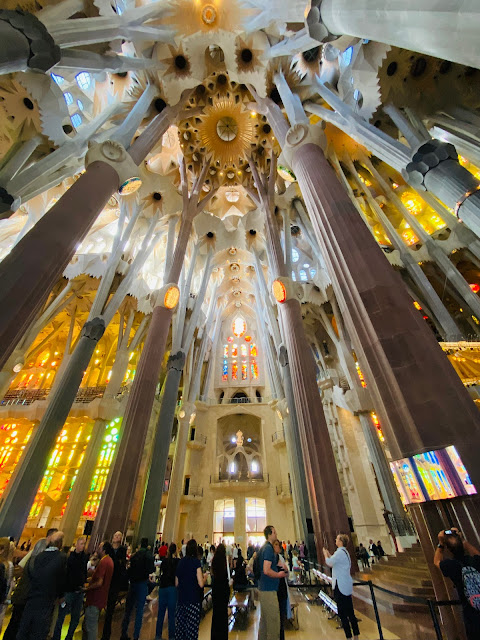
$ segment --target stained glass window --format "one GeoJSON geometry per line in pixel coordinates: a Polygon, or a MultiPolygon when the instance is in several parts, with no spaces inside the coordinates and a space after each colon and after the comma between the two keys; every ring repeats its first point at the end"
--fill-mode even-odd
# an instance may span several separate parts
{"type": "Polygon", "coordinates": [[[245,333],[247,328],[245,320],[241,317],[238,317],[234,320],[233,325],[233,331],[234,335],[238,337],[242,337],[245,333]]]}
{"type": "Polygon", "coordinates": [[[242,361],[242,380],[246,380],[247,378],[247,363],[244,359],[244,361],[242,361]]]}
{"type": "Polygon", "coordinates": [[[246,335],[244,338],[245,342],[247,342],[247,343],[251,341],[252,337],[250,335],[246,335]]]}
{"type": "Polygon", "coordinates": [[[78,85],[82,90],[86,90],[90,87],[91,81],[91,77],[89,73],[87,72],[81,72],[75,76],[76,81],[78,85]]]}
{"type": "Polygon", "coordinates": [[[294,248],[292,248],[292,262],[296,263],[297,262],[298,262],[300,256],[298,250],[294,248]]]}
{"type": "Polygon", "coordinates": [[[227,341],[230,343],[232,343],[234,338],[231,336],[227,338],[227,341]]]}
{"type": "Polygon", "coordinates": [[[222,381],[228,381],[228,360],[224,358],[223,362],[222,377],[222,381]]]}
{"type": "Polygon", "coordinates": [[[64,95],[64,98],[67,105],[71,105],[73,102],[73,97],[71,93],[70,92],[66,92],[62,95],[64,95]]]}
{"type": "Polygon", "coordinates": [[[228,344],[227,344],[225,345],[224,346],[224,357],[228,357],[228,344]]]}
{"type": "Polygon", "coordinates": [[[244,358],[247,354],[247,346],[246,344],[242,344],[241,347],[241,354],[244,358]]]}
{"type": "Polygon", "coordinates": [[[232,356],[235,357],[238,355],[238,346],[237,344],[233,344],[232,349],[232,356]]]}
{"type": "Polygon", "coordinates": [[[258,366],[255,360],[252,360],[251,363],[251,379],[257,379],[258,377],[258,366]]]}
{"type": "Polygon", "coordinates": [[[75,128],[76,126],[76,128],[80,126],[82,122],[82,117],[77,113],[76,113],[72,115],[71,120],[72,123],[75,128]]]}
{"type": "Polygon", "coordinates": [[[296,275],[294,271],[292,271],[292,280],[295,281],[296,281],[296,275]]]}
{"type": "Polygon", "coordinates": [[[257,350],[256,344],[254,343],[253,342],[250,346],[250,355],[251,357],[255,357],[258,355],[257,350]]]}
{"type": "Polygon", "coordinates": [[[299,271],[300,280],[303,281],[307,281],[308,279],[306,271],[303,269],[299,271]]]}
{"type": "Polygon", "coordinates": [[[232,370],[231,377],[232,375],[232,380],[237,380],[238,365],[236,360],[235,359],[232,363],[232,370]]]}

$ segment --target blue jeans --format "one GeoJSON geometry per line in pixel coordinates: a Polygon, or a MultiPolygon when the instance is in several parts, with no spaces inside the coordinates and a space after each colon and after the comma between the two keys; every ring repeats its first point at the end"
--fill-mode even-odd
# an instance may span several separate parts
{"type": "Polygon", "coordinates": [[[66,615],[70,614],[71,618],[67,634],[64,640],[72,640],[80,619],[82,610],[84,596],[84,592],[67,592],[65,595],[65,606],[60,605],[59,607],[57,620],[54,631],[52,640],[60,640],[62,628],[66,615]]]}
{"type": "Polygon", "coordinates": [[[159,588],[158,595],[158,615],[156,627],[156,638],[162,638],[162,633],[165,614],[168,608],[168,634],[169,640],[174,640],[175,636],[175,612],[177,600],[177,590],[175,586],[169,586],[171,587],[159,588]]]}
{"type": "Polygon", "coordinates": [[[147,580],[143,582],[131,583],[126,600],[125,613],[122,624],[122,637],[128,637],[128,628],[131,616],[134,606],[136,607],[136,611],[134,633],[134,638],[137,639],[139,638],[143,620],[144,607],[148,591],[148,587],[147,580]]]}

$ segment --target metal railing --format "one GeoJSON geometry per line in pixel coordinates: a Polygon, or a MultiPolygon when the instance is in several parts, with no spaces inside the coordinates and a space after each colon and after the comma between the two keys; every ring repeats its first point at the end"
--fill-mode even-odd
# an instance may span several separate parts
{"type": "Polygon", "coordinates": [[[264,396],[258,397],[254,396],[245,398],[225,398],[219,399],[215,398],[211,398],[204,396],[200,396],[199,400],[204,403],[208,405],[217,405],[240,404],[256,404],[260,403],[265,404],[269,403],[274,398],[264,396]]]}
{"type": "Polygon", "coordinates": [[[395,535],[396,536],[416,536],[417,534],[416,530],[412,521],[408,516],[400,517],[390,512],[385,512],[384,515],[385,519],[395,535]]]}
{"type": "Polygon", "coordinates": [[[187,492],[184,493],[184,495],[194,497],[203,497],[203,488],[189,486],[187,492]]]}
{"type": "Polygon", "coordinates": [[[269,482],[269,474],[259,474],[254,477],[248,477],[246,478],[228,474],[219,474],[214,476],[210,475],[210,484],[217,483],[248,483],[253,484],[258,483],[269,482]]]}
{"type": "MultiPolygon", "coordinates": [[[[376,590],[398,598],[405,602],[425,605],[428,609],[432,622],[433,629],[437,640],[443,640],[442,629],[438,616],[438,608],[445,606],[462,606],[461,600],[438,600],[404,594],[382,587],[369,580],[356,580],[353,584],[354,587],[368,587],[370,592],[370,597],[380,640],[385,640],[375,593],[376,590]]],[[[314,562],[309,562],[309,567],[305,572],[308,577],[306,584],[297,586],[308,586],[306,587],[318,586],[331,589],[332,578],[324,572],[324,567],[314,562]],[[312,572],[318,582],[314,585],[311,579],[312,572]]],[[[324,607],[329,609],[338,615],[336,604],[333,598],[333,594],[329,595],[324,592],[320,592],[317,597],[324,607]]]]}
{"type": "MultiPolygon", "coordinates": [[[[51,387],[44,389],[23,389],[8,391],[1,402],[0,405],[4,406],[11,405],[29,405],[37,401],[45,400],[51,392],[51,387]]],[[[103,386],[87,387],[78,389],[74,402],[87,404],[99,397],[103,397],[107,386],[103,386]]],[[[116,396],[118,398],[127,390],[124,384],[116,396]]]]}

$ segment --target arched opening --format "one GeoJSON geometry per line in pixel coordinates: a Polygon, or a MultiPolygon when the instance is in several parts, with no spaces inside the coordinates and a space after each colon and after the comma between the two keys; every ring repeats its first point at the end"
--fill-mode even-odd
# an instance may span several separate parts
{"type": "Polygon", "coordinates": [[[232,397],[229,402],[233,404],[246,403],[250,403],[250,400],[248,396],[245,392],[236,392],[232,397]]]}

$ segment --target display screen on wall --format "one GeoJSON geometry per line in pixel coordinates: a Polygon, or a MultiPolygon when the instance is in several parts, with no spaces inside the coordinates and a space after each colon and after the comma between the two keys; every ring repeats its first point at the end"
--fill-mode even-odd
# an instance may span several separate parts
{"type": "Polygon", "coordinates": [[[391,469],[398,489],[404,504],[414,503],[444,499],[465,495],[475,494],[477,491],[471,480],[467,471],[455,447],[451,446],[444,449],[417,454],[412,457],[398,460],[391,463],[391,469]]]}

